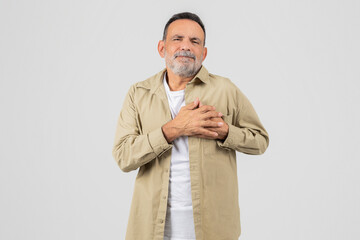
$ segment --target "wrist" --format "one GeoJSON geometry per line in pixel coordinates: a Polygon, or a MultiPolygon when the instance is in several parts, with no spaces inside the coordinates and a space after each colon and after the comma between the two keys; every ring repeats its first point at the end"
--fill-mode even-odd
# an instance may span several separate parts
{"type": "Polygon", "coordinates": [[[169,143],[173,142],[174,140],[180,136],[181,136],[179,130],[175,127],[173,125],[173,120],[168,122],[162,126],[162,130],[164,134],[164,136],[168,142],[169,143]]]}

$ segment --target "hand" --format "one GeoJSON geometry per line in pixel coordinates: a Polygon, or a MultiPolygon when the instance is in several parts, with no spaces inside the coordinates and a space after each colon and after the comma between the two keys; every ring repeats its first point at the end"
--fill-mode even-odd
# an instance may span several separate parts
{"type": "MultiPolygon", "coordinates": [[[[207,131],[208,130],[218,133],[218,137],[216,139],[224,140],[227,137],[229,128],[228,124],[220,117],[213,117],[209,120],[219,123],[223,123],[223,125],[222,126],[213,128],[214,127],[207,127],[207,131]]],[[[205,137],[202,135],[197,135],[197,137],[205,137]]],[[[201,102],[199,104],[200,107],[203,106],[201,102]]]]}
{"type": "Polygon", "coordinates": [[[180,136],[196,136],[204,138],[213,139],[217,139],[219,134],[213,130],[220,127],[225,124],[211,120],[211,118],[217,118],[223,115],[219,112],[215,111],[215,107],[208,105],[203,105],[199,106],[200,102],[197,97],[195,101],[181,108],[177,116],[171,121],[165,124],[162,128],[165,137],[169,143],[180,136]],[[214,129],[210,131],[208,128],[214,129]]]}

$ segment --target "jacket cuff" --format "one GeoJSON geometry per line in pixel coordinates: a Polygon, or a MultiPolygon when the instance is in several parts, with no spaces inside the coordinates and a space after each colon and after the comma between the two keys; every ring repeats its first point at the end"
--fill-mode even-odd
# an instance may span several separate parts
{"type": "Polygon", "coordinates": [[[169,144],[166,139],[162,131],[162,128],[160,127],[148,133],[147,135],[149,143],[153,151],[156,155],[158,157],[159,157],[166,151],[171,148],[172,148],[173,144],[169,144]]]}

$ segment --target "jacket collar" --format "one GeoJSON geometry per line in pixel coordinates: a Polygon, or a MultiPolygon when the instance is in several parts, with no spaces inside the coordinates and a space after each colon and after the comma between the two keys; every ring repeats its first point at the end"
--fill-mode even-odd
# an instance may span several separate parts
{"type": "MultiPolygon", "coordinates": [[[[159,72],[151,77],[145,80],[138,83],[137,86],[137,87],[141,87],[147,89],[149,89],[151,94],[155,93],[158,89],[163,83],[164,73],[165,75],[166,69],[165,67],[164,69],[159,72]]],[[[209,73],[205,67],[203,66],[202,65],[200,69],[198,72],[192,79],[190,82],[193,82],[197,80],[198,79],[203,82],[205,83],[209,83],[209,73]]]]}

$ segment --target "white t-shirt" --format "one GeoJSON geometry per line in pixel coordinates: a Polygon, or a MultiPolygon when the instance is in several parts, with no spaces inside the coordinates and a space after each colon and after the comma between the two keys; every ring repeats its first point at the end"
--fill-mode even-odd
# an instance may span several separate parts
{"type": "MultiPolygon", "coordinates": [[[[165,225],[164,240],[196,240],[195,234],[192,203],[189,161],[188,142],[188,136],[181,136],[173,141],[173,145],[171,159],[169,183],[169,192],[165,225]]],[[[165,72],[163,81],[167,96],[173,120],[178,113],[181,107],[185,105],[185,90],[171,91],[166,80],[166,74],[165,72]]]]}

